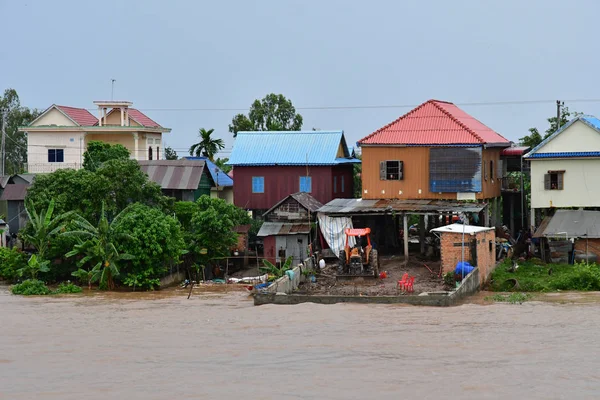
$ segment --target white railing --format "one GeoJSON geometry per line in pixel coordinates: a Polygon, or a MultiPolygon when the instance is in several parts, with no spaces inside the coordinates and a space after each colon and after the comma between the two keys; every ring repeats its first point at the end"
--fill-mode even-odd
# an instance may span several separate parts
{"type": "Polygon", "coordinates": [[[25,164],[25,170],[29,173],[50,173],[60,169],[80,169],[81,165],[78,163],[35,163],[33,164],[25,164]]]}

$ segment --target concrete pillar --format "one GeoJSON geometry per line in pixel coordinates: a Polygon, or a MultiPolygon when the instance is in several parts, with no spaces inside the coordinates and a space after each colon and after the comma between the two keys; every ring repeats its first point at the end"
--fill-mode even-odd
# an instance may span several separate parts
{"type": "Polygon", "coordinates": [[[498,226],[497,225],[498,207],[498,198],[496,197],[494,197],[491,202],[492,212],[491,216],[492,216],[491,222],[491,226],[494,227],[498,226]]]}
{"type": "Polygon", "coordinates": [[[484,208],[483,213],[483,222],[482,226],[487,227],[491,226],[490,225],[490,203],[488,203],[488,206],[484,208]]]}
{"type": "Polygon", "coordinates": [[[108,109],[104,107],[103,110],[103,114],[104,124],[106,125],[107,110],[108,109]]]}
{"type": "Polygon", "coordinates": [[[103,119],[102,121],[103,115],[103,108],[99,107],[98,109],[99,115],[99,126],[103,126],[103,119]]]}
{"type": "Polygon", "coordinates": [[[133,132],[132,134],[134,139],[134,150],[133,159],[138,160],[139,154],[139,149],[138,144],[139,146],[138,139],[138,134],[137,132],[133,132]]]}
{"type": "Polygon", "coordinates": [[[516,234],[514,228],[514,207],[515,205],[514,196],[511,195],[510,197],[510,201],[509,228],[513,237],[516,237],[516,234]]]}
{"type": "Polygon", "coordinates": [[[408,216],[405,212],[403,215],[403,229],[404,251],[405,265],[407,268],[408,264],[408,259],[409,255],[408,246],[408,216]]]}
{"type": "Polygon", "coordinates": [[[121,124],[120,124],[121,126],[125,126],[124,119],[124,108],[122,107],[120,107],[121,124]]]}
{"type": "MultiPolygon", "coordinates": [[[[535,232],[535,211],[536,209],[532,207],[531,209],[530,216],[530,224],[531,234],[533,235],[535,232]]],[[[536,250],[535,248],[535,245],[532,240],[531,247],[531,251],[534,255],[536,250]]]]}
{"type": "Polygon", "coordinates": [[[128,113],[128,108],[125,108],[125,126],[130,126],[129,118],[128,113]]]}
{"type": "Polygon", "coordinates": [[[425,242],[425,235],[426,231],[425,224],[425,216],[420,214],[419,218],[418,227],[419,231],[419,235],[420,251],[422,255],[425,254],[426,249],[425,242]]]}

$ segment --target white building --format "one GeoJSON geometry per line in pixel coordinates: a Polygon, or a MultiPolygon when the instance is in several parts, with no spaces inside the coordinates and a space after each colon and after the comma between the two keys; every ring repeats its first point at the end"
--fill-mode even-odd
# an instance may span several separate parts
{"type": "Polygon", "coordinates": [[[170,128],[164,128],[137,109],[131,108],[132,103],[125,101],[95,101],[98,111],[98,119],[86,109],[56,105],[52,105],[28,126],[19,128],[28,135],[28,160],[27,171],[31,173],[44,173],[63,168],[80,169],[83,162],[83,155],[90,141],[100,141],[112,144],[121,144],[129,150],[132,159],[141,160],[163,159],[162,134],[170,132],[170,128]]]}
{"type": "Polygon", "coordinates": [[[600,207],[600,120],[592,116],[581,116],[572,120],[529,152],[524,158],[531,162],[531,227],[535,227],[535,210],[549,208],[586,207],[600,207]]]}

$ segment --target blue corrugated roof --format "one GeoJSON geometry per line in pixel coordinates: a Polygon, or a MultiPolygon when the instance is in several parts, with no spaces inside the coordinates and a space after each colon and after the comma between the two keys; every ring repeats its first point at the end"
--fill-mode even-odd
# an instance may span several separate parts
{"type": "MultiPolygon", "coordinates": [[[[544,157],[534,156],[538,151],[550,141],[559,135],[569,127],[577,121],[581,121],[590,127],[594,129],[600,133],[600,120],[593,116],[587,115],[583,115],[575,118],[571,120],[550,136],[544,140],[538,145],[534,147],[531,151],[524,156],[524,158],[552,158],[549,156],[544,157]]],[[[563,154],[561,153],[541,153],[544,154],[563,154]]],[[[592,156],[582,156],[585,157],[594,157],[592,156]]],[[[566,156],[569,157],[577,157],[575,156],[566,156]]],[[[581,154],[585,154],[582,151],[581,154]]]]}
{"type": "Polygon", "coordinates": [[[228,174],[223,171],[215,164],[206,157],[193,157],[187,156],[189,157],[183,157],[184,159],[193,160],[204,160],[206,164],[209,169],[211,176],[214,182],[219,186],[225,187],[229,186],[233,186],[233,180],[228,174]]]}
{"type": "Polygon", "coordinates": [[[591,152],[566,152],[544,153],[535,153],[529,156],[529,158],[572,158],[595,157],[600,157],[600,151],[595,151],[591,152]]]}
{"type": "Polygon", "coordinates": [[[236,166],[245,166],[292,165],[334,165],[344,163],[360,163],[360,160],[350,157],[344,136],[343,131],[292,131],[278,132],[238,132],[228,164],[236,166]],[[345,158],[338,158],[337,154],[341,143],[345,158]]]}

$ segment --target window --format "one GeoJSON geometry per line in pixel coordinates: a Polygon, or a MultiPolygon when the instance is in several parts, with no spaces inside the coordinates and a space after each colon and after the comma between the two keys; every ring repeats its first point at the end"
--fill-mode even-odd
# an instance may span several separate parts
{"type": "Polygon", "coordinates": [[[561,171],[549,171],[544,177],[544,186],[545,190],[564,190],[564,175],[565,171],[563,170],[561,171]]]}
{"type": "Polygon", "coordinates": [[[300,178],[300,182],[299,187],[300,185],[300,190],[298,191],[302,192],[311,193],[312,186],[311,177],[309,176],[301,176],[300,178]]]}
{"type": "Polygon", "coordinates": [[[493,180],[494,178],[494,169],[493,160],[490,160],[490,170],[489,172],[490,176],[490,180],[493,180]]]}
{"type": "Polygon", "coordinates": [[[393,161],[380,161],[380,180],[403,180],[403,162],[395,160],[393,161]]]}
{"type": "Polygon", "coordinates": [[[334,193],[337,193],[337,176],[334,176],[334,193]]]}
{"type": "Polygon", "coordinates": [[[159,160],[160,158],[160,147],[157,146],[156,151],[156,159],[159,160]]]}
{"type": "Polygon", "coordinates": [[[64,162],[64,149],[48,149],[48,162],[54,163],[57,162],[64,162]]]}
{"type": "Polygon", "coordinates": [[[264,193],[264,177],[252,177],[252,193],[264,193]]]}
{"type": "Polygon", "coordinates": [[[151,146],[150,145],[148,152],[148,160],[152,160],[153,158],[153,150],[151,146]]]}
{"type": "Polygon", "coordinates": [[[345,191],[345,187],[344,176],[342,176],[341,179],[341,192],[344,193],[345,191]]]}
{"type": "Polygon", "coordinates": [[[482,164],[482,165],[484,180],[487,181],[488,179],[486,168],[486,165],[485,160],[482,164]]]}

